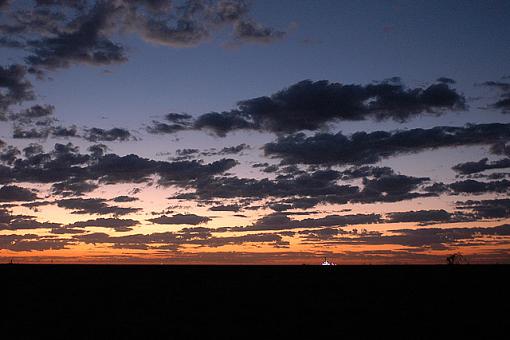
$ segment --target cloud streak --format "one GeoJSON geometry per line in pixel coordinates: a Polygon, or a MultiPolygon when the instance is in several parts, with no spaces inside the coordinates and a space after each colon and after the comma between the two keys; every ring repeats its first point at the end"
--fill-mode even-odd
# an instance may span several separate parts
{"type": "Polygon", "coordinates": [[[358,132],[346,137],[340,132],[336,134],[320,133],[308,137],[302,133],[281,137],[277,141],[265,144],[264,149],[265,155],[280,158],[284,164],[331,164],[344,165],[351,164],[360,165],[376,163],[382,159],[404,154],[416,153],[427,150],[442,148],[475,145],[490,145],[507,141],[510,137],[510,124],[492,123],[494,124],[474,124],[463,127],[453,127],[441,126],[428,129],[415,129],[389,132],[385,131],[365,132],[358,132]]]}
{"type": "Polygon", "coordinates": [[[356,121],[368,119],[383,120],[391,119],[398,122],[404,122],[413,117],[425,114],[439,115],[445,112],[462,110],[466,109],[465,98],[446,83],[442,82],[432,84],[427,87],[407,88],[398,80],[387,81],[365,85],[336,83],[325,80],[317,81],[305,80],[290,86],[271,95],[239,101],[236,108],[230,111],[205,113],[199,116],[193,121],[188,116],[186,122],[168,124],[155,121],[148,131],[152,133],[172,133],[189,129],[208,130],[223,138],[229,132],[239,130],[255,130],[279,133],[292,133],[304,130],[314,131],[330,123],[345,121],[356,121]]]}

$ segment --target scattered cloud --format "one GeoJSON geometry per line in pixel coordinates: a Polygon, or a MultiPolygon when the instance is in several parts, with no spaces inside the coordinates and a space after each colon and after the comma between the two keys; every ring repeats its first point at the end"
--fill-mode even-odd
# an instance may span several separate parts
{"type": "Polygon", "coordinates": [[[177,215],[169,216],[164,215],[154,218],[147,220],[157,224],[177,224],[196,225],[206,223],[212,219],[204,216],[199,216],[195,214],[175,214],[177,215]]]}
{"type": "Polygon", "coordinates": [[[6,119],[6,114],[11,106],[17,104],[35,99],[35,96],[32,90],[32,85],[26,78],[27,71],[26,67],[18,64],[7,66],[0,66],[0,120],[6,119]]]}
{"type": "Polygon", "coordinates": [[[271,43],[282,39],[286,36],[286,32],[273,29],[273,28],[265,26],[259,23],[252,21],[246,21],[237,21],[234,26],[233,44],[248,42],[257,43],[271,43]]]}
{"type": "Polygon", "coordinates": [[[247,231],[280,230],[304,228],[316,228],[332,226],[339,227],[344,227],[350,225],[369,224],[378,223],[382,217],[378,214],[367,214],[345,215],[330,215],[320,218],[308,218],[301,220],[295,220],[291,219],[284,213],[277,212],[265,216],[257,220],[254,224],[243,227],[228,227],[221,230],[224,231],[236,232],[247,231]]]}
{"type": "Polygon", "coordinates": [[[365,85],[332,83],[326,80],[316,81],[306,80],[292,85],[271,95],[239,101],[236,108],[230,111],[205,113],[193,120],[187,115],[185,121],[173,121],[169,124],[155,121],[147,130],[152,133],[173,133],[184,130],[205,130],[213,132],[217,136],[224,137],[228,132],[238,130],[255,130],[279,133],[292,133],[304,130],[317,130],[329,123],[340,121],[357,121],[371,118],[378,120],[392,119],[399,122],[404,122],[415,116],[426,114],[439,115],[447,111],[466,110],[465,98],[445,82],[434,83],[425,88],[407,88],[397,79],[365,85]]]}
{"type": "Polygon", "coordinates": [[[506,158],[491,162],[488,162],[488,158],[484,158],[479,161],[475,162],[470,162],[460,163],[454,166],[452,169],[462,175],[467,175],[482,172],[486,170],[495,169],[499,169],[510,168],[510,158],[506,158]]]}
{"type": "Polygon", "coordinates": [[[510,181],[505,179],[497,181],[483,182],[475,180],[469,179],[466,180],[455,182],[449,185],[449,189],[450,188],[454,194],[472,194],[479,195],[477,194],[496,193],[508,193],[510,189],[510,181]]]}
{"type": "Polygon", "coordinates": [[[124,232],[131,231],[133,226],[139,225],[138,221],[131,219],[107,218],[97,218],[97,219],[75,222],[66,226],[66,228],[76,228],[97,227],[110,228],[118,232],[124,232]]]}
{"type": "Polygon", "coordinates": [[[476,219],[506,218],[510,217],[510,199],[490,199],[486,200],[470,200],[462,202],[457,202],[457,209],[466,209],[472,211],[476,219]]]}
{"type": "Polygon", "coordinates": [[[37,194],[32,191],[31,190],[14,185],[5,185],[0,188],[0,202],[26,201],[33,201],[37,199],[37,194]]]}
{"type": "Polygon", "coordinates": [[[441,126],[428,129],[416,129],[392,131],[358,132],[348,136],[341,134],[319,133],[309,137],[301,133],[281,137],[275,142],[265,144],[264,151],[266,155],[281,158],[284,164],[336,164],[340,165],[353,164],[360,165],[376,163],[382,159],[403,154],[415,153],[427,150],[441,148],[474,145],[490,145],[503,142],[510,138],[510,124],[492,123],[494,124],[474,124],[463,127],[451,127],[441,126]]]}
{"type": "Polygon", "coordinates": [[[465,110],[465,99],[447,84],[443,83],[437,83],[424,88],[407,89],[400,83],[391,83],[385,82],[366,85],[332,83],[326,80],[316,81],[304,80],[269,96],[260,97],[239,101],[235,110],[219,113],[215,112],[207,113],[198,117],[195,122],[194,127],[198,129],[208,129],[220,136],[225,136],[228,131],[244,129],[253,129],[281,133],[291,133],[303,130],[316,130],[328,123],[339,121],[355,121],[373,118],[378,120],[391,119],[401,122],[405,121],[414,116],[426,113],[438,115],[449,110],[465,110]]]}
{"type": "Polygon", "coordinates": [[[285,37],[285,32],[273,29],[253,20],[249,15],[250,7],[245,0],[221,0],[217,1],[189,0],[176,4],[169,0],[147,1],[137,1],[121,0],[113,2],[109,1],[37,1],[32,9],[30,4],[8,8],[6,1],[2,5],[3,9],[8,11],[7,22],[0,26],[0,45],[4,47],[18,48],[29,52],[25,59],[32,72],[40,75],[42,71],[69,67],[76,64],[85,64],[102,66],[123,63],[128,60],[127,47],[113,40],[118,34],[135,33],[146,42],[176,48],[193,47],[206,41],[226,27],[231,27],[233,31],[233,40],[237,43],[263,42],[268,43],[285,37]]]}
{"type": "Polygon", "coordinates": [[[106,130],[99,128],[92,128],[87,130],[84,136],[85,139],[92,142],[109,141],[120,141],[137,140],[128,130],[121,128],[114,128],[106,130]]]}
{"type": "Polygon", "coordinates": [[[504,113],[510,113],[510,83],[506,82],[496,81],[488,81],[481,84],[499,90],[501,93],[500,98],[494,103],[490,105],[491,108],[500,109],[504,113]]]}
{"type": "Polygon", "coordinates": [[[124,215],[133,213],[137,212],[141,210],[140,208],[124,207],[108,205],[105,199],[99,198],[71,198],[69,199],[62,199],[56,201],[57,206],[65,209],[72,210],[71,214],[89,214],[106,215],[111,214],[115,216],[120,215],[124,215]]]}

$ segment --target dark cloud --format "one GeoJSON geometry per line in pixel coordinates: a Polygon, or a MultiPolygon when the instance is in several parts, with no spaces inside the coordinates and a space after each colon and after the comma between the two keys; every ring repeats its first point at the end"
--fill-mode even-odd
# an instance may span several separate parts
{"type": "Polygon", "coordinates": [[[7,165],[0,168],[3,180],[10,181],[40,183],[52,183],[59,182],[54,189],[59,192],[69,191],[77,193],[85,191],[78,188],[86,188],[99,183],[113,184],[118,183],[142,183],[157,180],[160,185],[191,185],[193,181],[200,179],[204,180],[213,176],[221,174],[237,165],[237,161],[230,159],[222,159],[209,163],[204,163],[198,160],[169,162],[152,160],[132,154],[124,156],[119,156],[115,154],[103,154],[106,150],[103,144],[90,147],[91,154],[81,154],[76,146],[70,143],[66,144],[56,143],[53,151],[45,153],[41,145],[32,143],[23,150],[24,157],[18,157],[19,154],[8,152],[0,159],[7,165]]]}
{"type": "Polygon", "coordinates": [[[221,150],[220,150],[219,154],[237,154],[248,149],[250,149],[250,146],[244,143],[243,143],[236,146],[228,147],[226,147],[221,150]]]}
{"type": "Polygon", "coordinates": [[[10,12],[6,12],[3,18],[3,24],[0,25],[0,33],[10,38],[14,42],[12,47],[26,49],[29,45],[28,40],[38,36],[46,37],[50,35],[55,35],[64,30],[65,30],[64,23],[66,16],[64,10],[45,8],[27,8],[27,5],[21,7],[18,5],[10,12]]]}
{"type": "Polygon", "coordinates": [[[328,195],[316,195],[313,197],[296,197],[284,199],[277,202],[270,203],[267,207],[286,207],[287,210],[292,209],[309,209],[314,207],[320,204],[344,204],[348,203],[352,195],[344,194],[332,194],[328,195]],[[291,208],[287,208],[290,204],[291,208]]]}
{"type": "Polygon", "coordinates": [[[22,111],[21,115],[28,118],[38,118],[48,116],[53,114],[55,109],[56,108],[52,105],[35,105],[24,111],[22,111]]]}
{"type": "Polygon", "coordinates": [[[31,83],[25,78],[26,74],[26,68],[21,65],[11,65],[7,67],[0,66],[0,120],[5,119],[5,115],[10,106],[15,104],[19,104],[25,101],[33,100],[35,97],[33,92],[31,83]]]}
{"type": "Polygon", "coordinates": [[[55,108],[51,105],[41,105],[37,104],[29,108],[16,113],[11,113],[7,116],[13,123],[13,138],[18,139],[45,139],[49,136],[58,137],[78,137],[76,126],[65,127],[60,125],[54,125],[59,121],[53,116],[55,108]]]}
{"type": "Polygon", "coordinates": [[[15,218],[11,213],[9,210],[4,207],[0,207],[0,223],[8,223],[15,218]]]}
{"type": "Polygon", "coordinates": [[[135,139],[128,130],[121,128],[114,128],[106,130],[99,128],[93,128],[86,130],[84,137],[85,139],[92,142],[105,141],[126,141],[135,139]]]}
{"type": "Polygon", "coordinates": [[[45,206],[54,204],[55,203],[51,201],[39,200],[37,201],[25,203],[22,203],[21,206],[26,207],[35,211],[38,211],[38,208],[42,206],[45,206]]]}
{"type": "Polygon", "coordinates": [[[171,124],[159,122],[157,121],[153,121],[151,126],[147,127],[147,131],[152,134],[172,134],[177,132],[179,131],[188,130],[192,127],[190,125],[179,123],[171,123],[171,124]]]}
{"type": "Polygon", "coordinates": [[[65,127],[63,126],[55,126],[57,127],[53,127],[51,131],[51,135],[54,137],[78,137],[77,129],[76,126],[65,127]]]}
{"type": "Polygon", "coordinates": [[[10,5],[10,0],[0,0],[0,9],[2,9],[2,10],[6,8],[10,5]]]}
{"type": "Polygon", "coordinates": [[[35,67],[41,67],[52,70],[59,68],[66,68],[73,64],[84,63],[94,65],[105,65],[125,62],[127,58],[123,47],[109,40],[106,33],[112,23],[111,21],[116,9],[114,5],[108,2],[97,2],[90,12],[78,18],[68,25],[75,29],[59,32],[55,36],[28,41],[32,54],[26,57],[27,63],[35,67]]]}
{"type": "Polygon", "coordinates": [[[445,77],[441,77],[436,80],[439,82],[449,84],[455,84],[456,82],[456,81],[450,78],[445,77]]]}
{"type": "Polygon", "coordinates": [[[335,239],[335,237],[339,235],[346,234],[347,232],[341,229],[335,228],[322,228],[320,229],[311,229],[303,230],[298,232],[299,235],[305,235],[301,237],[309,241],[318,241],[331,240],[335,239]]]}
{"type": "Polygon", "coordinates": [[[33,251],[54,250],[65,249],[67,245],[71,243],[71,240],[61,239],[57,239],[50,237],[43,237],[33,234],[27,234],[23,235],[0,235],[0,249],[4,249],[14,251],[33,251]]]}
{"type": "Polygon", "coordinates": [[[19,41],[5,37],[0,37],[0,47],[8,48],[12,48],[17,49],[25,47],[25,44],[19,41]]]}
{"type": "Polygon", "coordinates": [[[212,219],[204,216],[200,216],[193,214],[175,214],[177,215],[169,216],[163,215],[159,217],[147,220],[157,224],[179,224],[196,225],[206,223],[212,219]]]}
{"type": "Polygon", "coordinates": [[[82,234],[86,232],[86,230],[81,228],[75,228],[61,227],[57,227],[59,228],[55,228],[51,229],[50,233],[53,234],[82,234]]]}
{"type": "Polygon", "coordinates": [[[92,214],[105,215],[109,214],[116,215],[124,215],[137,212],[141,210],[140,208],[125,207],[113,206],[107,204],[105,199],[97,198],[73,198],[69,199],[56,200],[57,206],[67,209],[72,210],[71,214],[92,214]]]}
{"type": "Polygon", "coordinates": [[[124,195],[122,196],[118,196],[113,198],[112,201],[117,202],[131,202],[136,201],[139,199],[136,197],[128,196],[124,196],[124,195]]]}
{"type": "Polygon", "coordinates": [[[269,165],[262,170],[263,172],[268,173],[272,173],[278,171],[279,169],[278,165],[272,164],[274,165],[269,165]]]}
{"type": "Polygon", "coordinates": [[[226,211],[239,212],[242,208],[242,206],[238,204],[232,204],[228,205],[216,205],[209,208],[209,210],[214,211],[226,211]]]}
{"type": "Polygon", "coordinates": [[[87,0],[35,0],[36,6],[67,6],[77,8],[83,8],[87,5],[87,0]]]}
{"type": "Polygon", "coordinates": [[[261,179],[230,177],[216,177],[196,180],[191,184],[195,191],[177,195],[173,198],[184,199],[197,199],[205,201],[210,201],[216,199],[238,199],[245,198],[251,200],[256,200],[264,198],[280,198],[279,201],[269,202],[269,207],[286,207],[288,211],[290,205],[292,209],[307,209],[321,203],[335,204],[358,203],[395,202],[420,197],[427,197],[438,195],[420,189],[430,179],[394,174],[381,176],[377,178],[364,178],[362,188],[351,185],[342,185],[338,183],[342,176],[342,172],[333,170],[317,170],[317,171],[300,174],[293,176],[278,176],[273,180],[265,178],[261,179]]]}
{"type": "Polygon", "coordinates": [[[209,130],[219,136],[225,136],[229,131],[248,129],[290,133],[302,130],[316,130],[330,122],[346,120],[363,120],[368,118],[383,119],[392,119],[402,122],[414,116],[426,113],[439,115],[447,110],[465,110],[465,99],[445,82],[440,82],[424,88],[407,89],[399,82],[385,82],[366,85],[346,85],[324,81],[314,82],[307,80],[293,85],[270,96],[261,97],[240,101],[234,110],[222,112],[212,112],[200,115],[190,127],[190,117],[186,116],[185,123],[179,120],[171,119],[172,124],[156,122],[147,130],[152,133],[172,133],[183,130],[194,129],[202,129],[209,130]]]}
{"type": "Polygon", "coordinates": [[[0,188],[0,202],[26,201],[33,201],[37,199],[37,194],[28,189],[24,188],[14,185],[5,185],[0,188]]]}
{"type": "Polygon", "coordinates": [[[141,35],[146,41],[175,48],[190,47],[198,44],[209,37],[209,31],[199,22],[184,18],[179,18],[174,26],[169,26],[165,20],[150,19],[146,20],[139,25],[141,35]]]}
{"type": "Polygon", "coordinates": [[[189,149],[178,149],[176,150],[176,154],[179,156],[187,156],[194,155],[199,153],[199,150],[197,149],[193,149],[187,148],[189,149]]]}
{"type": "Polygon", "coordinates": [[[242,112],[236,110],[236,111],[217,113],[219,112],[213,112],[204,114],[198,117],[194,123],[193,129],[203,129],[211,131],[215,134],[222,137],[226,136],[227,133],[234,130],[253,129],[258,129],[257,125],[249,121],[244,117],[242,112]]]}
{"type": "Polygon", "coordinates": [[[451,183],[449,186],[453,194],[472,194],[499,193],[508,193],[510,189],[510,181],[505,179],[498,181],[483,182],[470,179],[466,180],[451,183]]]}
{"type": "Polygon", "coordinates": [[[497,169],[510,168],[510,158],[502,159],[488,163],[488,158],[484,158],[477,162],[468,162],[462,163],[455,165],[452,169],[462,175],[466,175],[470,174],[477,173],[487,170],[493,169],[497,169]]]}
{"type": "Polygon", "coordinates": [[[269,208],[275,211],[281,212],[292,209],[294,207],[290,204],[280,203],[272,203],[268,204],[268,206],[269,208]]]}
{"type": "Polygon", "coordinates": [[[41,145],[35,144],[31,144],[22,150],[26,158],[17,158],[9,169],[11,180],[17,180],[23,182],[29,182],[48,183],[64,181],[84,175],[84,169],[78,166],[89,162],[89,156],[79,154],[77,148],[70,143],[66,145],[57,143],[51,153],[44,153],[41,145]]]}
{"type": "Polygon", "coordinates": [[[466,209],[471,210],[477,219],[507,218],[510,217],[510,199],[491,199],[487,200],[470,200],[462,202],[457,202],[457,209],[466,209]]]}
{"type": "MultiPolygon", "coordinates": [[[[7,146],[1,151],[0,156],[0,161],[9,165],[13,165],[12,164],[17,158],[20,154],[20,152],[18,148],[11,146],[7,146]]],[[[2,143],[0,140],[0,147],[2,147],[2,143]]]]}
{"type": "Polygon", "coordinates": [[[510,177],[510,173],[508,172],[505,173],[494,173],[487,175],[479,174],[477,175],[482,176],[479,178],[481,178],[485,177],[490,180],[496,180],[503,179],[509,177],[510,177]]]}
{"type": "Polygon", "coordinates": [[[36,2],[35,8],[31,8],[31,3],[13,7],[11,11],[6,12],[6,22],[0,26],[0,44],[5,47],[20,48],[30,53],[25,59],[35,73],[40,73],[41,69],[50,70],[69,67],[74,64],[107,65],[121,63],[127,61],[126,48],[111,39],[117,35],[135,33],[148,42],[177,48],[195,46],[209,39],[214,33],[219,32],[227,25],[232,27],[238,42],[253,42],[273,40],[284,33],[263,26],[249,18],[249,7],[244,0],[221,0],[217,1],[197,0],[188,0],[175,4],[169,0],[144,0],[138,1],[122,0],[116,1],[42,0],[36,2]]]}
{"type": "Polygon", "coordinates": [[[207,164],[203,164],[199,161],[165,162],[161,162],[157,173],[161,176],[159,183],[163,185],[167,185],[176,184],[180,182],[188,182],[191,180],[205,180],[215,175],[223,173],[237,165],[239,163],[232,159],[220,159],[220,160],[207,164]]]}
{"type": "Polygon", "coordinates": [[[47,222],[40,222],[36,220],[34,216],[20,215],[13,214],[8,210],[4,208],[0,208],[0,230],[14,230],[37,229],[48,229],[57,228],[61,225],[57,223],[47,222]]]}
{"type": "Polygon", "coordinates": [[[201,242],[193,242],[198,243],[203,246],[212,247],[219,247],[229,245],[239,245],[247,243],[257,243],[255,244],[268,243],[273,244],[276,248],[283,247],[288,247],[290,243],[283,240],[281,235],[268,233],[262,233],[258,234],[250,234],[237,236],[223,237],[212,237],[205,240],[201,242]]]}
{"type": "Polygon", "coordinates": [[[378,177],[395,175],[393,169],[388,167],[366,166],[361,166],[357,167],[352,167],[342,171],[341,180],[350,180],[359,178],[372,177],[378,178],[378,177]]]}
{"type": "Polygon", "coordinates": [[[315,82],[306,80],[295,84],[270,96],[261,97],[240,101],[235,110],[220,113],[214,112],[203,114],[196,119],[194,128],[199,129],[209,129],[220,136],[224,136],[228,131],[243,129],[255,129],[276,132],[292,133],[302,130],[317,130],[325,124],[336,121],[351,121],[373,118],[380,120],[385,119],[393,119],[401,122],[420,114],[429,113],[438,115],[447,110],[460,110],[465,108],[464,98],[445,83],[437,83],[425,88],[406,89],[403,85],[385,82],[376,84],[363,85],[331,83],[325,80],[315,82]]]}
{"type": "Polygon", "coordinates": [[[505,142],[499,142],[491,146],[490,152],[497,155],[503,155],[510,156],[510,144],[506,144],[505,142]]]}
{"type": "Polygon", "coordinates": [[[251,166],[254,168],[264,168],[270,165],[268,164],[270,163],[265,162],[263,163],[256,163],[251,166]]]}
{"type": "Polygon", "coordinates": [[[416,211],[396,212],[387,213],[388,222],[392,223],[409,222],[447,222],[451,220],[452,214],[446,211],[441,209],[442,210],[420,210],[416,211]]]}
{"type": "Polygon", "coordinates": [[[252,147],[244,143],[238,145],[230,147],[225,147],[220,150],[216,152],[201,153],[204,155],[226,155],[239,154],[244,151],[248,150],[252,147]]]}
{"type": "Polygon", "coordinates": [[[329,228],[314,230],[304,230],[299,233],[307,244],[319,244],[326,245],[343,244],[352,246],[355,245],[398,245],[413,248],[418,251],[422,251],[426,249],[442,250],[453,249],[460,246],[500,244],[508,244],[510,240],[510,225],[506,224],[501,226],[482,228],[483,227],[461,228],[427,228],[390,230],[385,233],[370,231],[353,229],[352,231],[335,231],[335,229],[329,228]]]}
{"type": "Polygon", "coordinates": [[[377,131],[369,133],[363,132],[357,132],[348,137],[340,133],[335,134],[321,133],[308,137],[302,133],[281,137],[275,142],[265,144],[264,151],[266,155],[281,158],[284,164],[355,164],[359,165],[375,163],[382,159],[401,154],[414,153],[426,150],[444,147],[454,147],[468,145],[480,145],[495,144],[510,139],[510,124],[492,124],[467,125],[464,127],[437,127],[429,129],[415,129],[389,132],[383,131],[377,131]]]}
{"type": "Polygon", "coordinates": [[[266,178],[260,179],[229,177],[219,177],[203,179],[200,178],[194,182],[195,192],[190,195],[205,200],[217,198],[232,198],[253,197],[257,198],[272,197],[312,196],[323,195],[345,195],[347,196],[355,194],[359,191],[358,187],[347,185],[339,185],[334,182],[340,174],[335,171],[331,171],[328,175],[321,171],[308,174],[304,174],[295,178],[286,178],[271,180],[266,178]]]}
{"type": "Polygon", "coordinates": [[[316,228],[333,226],[342,227],[350,225],[371,224],[380,222],[381,218],[380,214],[366,214],[344,215],[330,215],[320,218],[308,218],[301,220],[294,220],[289,218],[287,214],[278,212],[264,216],[257,220],[254,224],[243,227],[228,227],[221,230],[224,231],[236,232],[247,231],[280,230],[303,228],[316,228]]]}
{"type": "Polygon", "coordinates": [[[192,118],[192,116],[188,114],[184,113],[169,113],[165,115],[165,119],[170,122],[174,123],[183,124],[188,124],[188,123],[192,118]]]}
{"type": "Polygon", "coordinates": [[[47,119],[54,114],[55,107],[52,105],[40,105],[38,104],[33,106],[18,113],[10,115],[9,119],[13,120],[19,123],[27,124],[40,119],[47,119]]]}
{"type": "MultiPolygon", "coordinates": [[[[184,149],[177,149],[175,152],[177,156],[170,158],[171,160],[176,161],[183,161],[190,160],[200,155],[200,150],[196,149],[188,148],[184,149]]],[[[165,155],[170,153],[161,153],[158,155],[165,155]]]]}
{"type": "Polygon", "coordinates": [[[111,236],[105,233],[94,233],[74,236],[74,240],[90,244],[112,244],[114,248],[135,249],[148,249],[151,247],[154,249],[168,249],[175,250],[184,245],[195,245],[205,247],[219,247],[229,245],[239,245],[247,243],[267,243],[272,244],[276,247],[288,246],[288,242],[284,241],[281,235],[268,233],[223,237],[213,237],[208,229],[186,228],[178,232],[169,232],[146,234],[140,234],[121,236],[111,236]]]}
{"type": "Polygon", "coordinates": [[[427,192],[437,195],[439,195],[445,193],[449,191],[448,185],[445,184],[441,182],[437,182],[430,185],[422,187],[424,191],[427,192]]]}
{"type": "Polygon", "coordinates": [[[108,147],[104,144],[94,144],[96,145],[92,145],[87,149],[91,154],[94,158],[98,158],[103,156],[106,152],[108,149],[108,147]]]}
{"type": "MultiPolygon", "coordinates": [[[[280,197],[285,198],[277,202],[270,202],[269,207],[276,210],[301,209],[310,208],[320,203],[343,204],[350,202],[364,203],[383,202],[393,202],[432,195],[428,192],[422,193],[416,191],[424,183],[428,183],[429,179],[396,174],[391,171],[386,171],[384,175],[378,173],[379,177],[370,178],[364,177],[362,184],[365,186],[361,189],[355,186],[337,184],[337,180],[344,179],[343,172],[332,170],[320,170],[315,172],[300,174],[295,177],[281,176],[272,181],[265,179],[259,181],[255,180],[230,179],[231,192],[236,192],[241,195],[280,197]]],[[[210,188],[207,188],[208,194],[223,196],[225,194],[210,184],[210,188]]],[[[202,196],[204,190],[199,186],[197,192],[202,196]]]]}
{"type": "Polygon", "coordinates": [[[154,134],[169,134],[184,130],[189,130],[192,125],[192,118],[190,115],[183,113],[170,113],[165,116],[165,120],[170,123],[162,123],[157,121],[153,121],[151,126],[147,127],[147,132],[154,134]]]}
{"type": "Polygon", "coordinates": [[[95,219],[77,222],[67,225],[66,228],[77,228],[96,227],[111,228],[118,232],[124,232],[131,231],[133,226],[139,225],[138,221],[131,219],[107,218],[99,218],[95,219]]]}
{"type": "Polygon", "coordinates": [[[220,24],[223,23],[234,22],[245,16],[249,11],[249,6],[247,2],[243,0],[242,1],[234,0],[220,0],[213,4],[212,5],[212,10],[210,14],[213,21],[220,24]]]}
{"type": "Polygon", "coordinates": [[[12,138],[17,139],[43,139],[47,138],[50,132],[50,130],[46,128],[40,129],[33,128],[29,129],[24,129],[21,127],[15,127],[13,131],[13,133],[12,138]]]}
{"type": "Polygon", "coordinates": [[[501,93],[500,99],[491,105],[492,108],[500,109],[504,113],[510,113],[510,83],[504,82],[493,81],[484,82],[483,85],[494,88],[498,89],[501,93]]]}
{"type": "Polygon", "coordinates": [[[51,188],[52,193],[57,195],[66,196],[81,196],[86,193],[92,192],[99,187],[97,183],[73,178],[71,178],[65,181],[54,183],[51,188]]]}
{"type": "Polygon", "coordinates": [[[234,27],[234,43],[246,42],[261,43],[271,43],[282,39],[286,36],[286,32],[273,29],[273,28],[265,26],[259,23],[252,21],[246,21],[237,21],[234,27]]]}
{"type": "Polygon", "coordinates": [[[174,14],[174,20],[158,17],[151,17],[136,15],[134,25],[141,36],[147,41],[158,44],[174,47],[185,47],[194,46],[208,39],[212,33],[227,24],[233,26],[235,43],[248,42],[271,42],[283,37],[285,33],[264,26],[248,17],[249,5],[243,0],[221,0],[219,1],[186,1],[179,6],[174,14]]]}
{"type": "Polygon", "coordinates": [[[0,230],[18,230],[39,229],[49,229],[61,227],[59,223],[44,222],[40,222],[31,217],[28,218],[18,218],[14,219],[7,224],[0,224],[0,230]]]}
{"type": "Polygon", "coordinates": [[[358,194],[350,198],[351,202],[367,203],[384,202],[394,202],[412,199],[414,198],[431,196],[434,194],[426,193],[420,193],[416,191],[419,187],[421,185],[429,181],[429,178],[408,176],[404,175],[393,174],[391,175],[385,175],[373,179],[363,178],[364,189],[358,194]]]}
{"type": "MultiPolygon", "coordinates": [[[[42,155],[44,151],[42,145],[34,143],[32,143],[23,149],[24,156],[28,158],[33,158],[31,157],[42,155]]],[[[39,161],[40,159],[36,160],[34,161],[39,161]]]]}
{"type": "Polygon", "coordinates": [[[484,236],[495,237],[506,237],[510,236],[510,225],[502,225],[500,226],[483,228],[479,227],[469,228],[431,228],[409,229],[391,230],[392,235],[369,235],[346,239],[343,241],[347,243],[378,244],[393,244],[411,247],[433,247],[438,248],[454,244],[468,245],[465,241],[472,241],[484,236]]]}

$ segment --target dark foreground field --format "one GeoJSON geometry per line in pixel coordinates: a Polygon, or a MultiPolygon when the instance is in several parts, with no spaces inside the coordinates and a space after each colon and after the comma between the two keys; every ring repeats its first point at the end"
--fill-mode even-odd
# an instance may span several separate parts
{"type": "Polygon", "coordinates": [[[4,315],[0,320],[0,339],[38,339],[63,336],[68,339],[159,339],[192,338],[209,339],[278,338],[285,336],[314,339],[389,338],[462,338],[466,335],[483,339],[494,338],[508,338],[510,284],[507,277],[510,268],[506,266],[342,266],[331,267],[309,266],[145,266],[25,265],[1,265],[0,269],[1,309],[4,315]]]}

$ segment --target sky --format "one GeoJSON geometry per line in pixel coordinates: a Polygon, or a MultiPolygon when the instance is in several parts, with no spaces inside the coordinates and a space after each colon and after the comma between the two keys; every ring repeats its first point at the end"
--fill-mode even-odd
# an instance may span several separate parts
{"type": "Polygon", "coordinates": [[[338,264],[444,263],[447,256],[460,253],[471,263],[510,263],[510,143],[509,1],[362,1],[126,0],[104,1],[80,0],[0,0],[0,262],[218,264],[318,264],[325,257],[338,264]]]}

